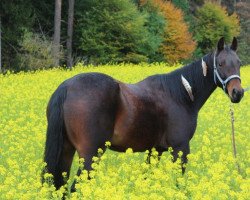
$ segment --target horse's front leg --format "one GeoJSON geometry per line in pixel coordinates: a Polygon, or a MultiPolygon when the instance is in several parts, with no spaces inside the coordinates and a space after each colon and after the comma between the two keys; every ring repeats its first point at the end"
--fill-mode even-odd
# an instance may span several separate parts
{"type": "Polygon", "coordinates": [[[172,151],[173,158],[173,162],[175,162],[179,156],[179,152],[181,151],[182,153],[181,158],[180,156],[181,162],[182,171],[183,175],[185,172],[185,168],[186,168],[185,164],[187,163],[187,156],[190,152],[190,150],[189,141],[187,142],[181,143],[180,145],[176,146],[173,147],[173,153],[172,151]]]}

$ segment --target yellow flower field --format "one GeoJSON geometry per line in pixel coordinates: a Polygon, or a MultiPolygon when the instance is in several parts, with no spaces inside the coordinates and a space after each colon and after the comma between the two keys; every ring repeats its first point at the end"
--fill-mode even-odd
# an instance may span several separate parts
{"type": "MultiPolygon", "coordinates": [[[[172,163],[169,152],[164,153],[160,162],[156,159],[149,165],[145,163],[148,152],[142,153],[133,153],[129,148],[126,153],[118,153],[108,150],[100,159],[94,158],[97,162],[92,165],[95,169],[90,175],[94,178],[87,181],[85,170],[78,179],[77,192],[73,194],[68,194],[67,199],[113,199],[117,200],[124,199],[150,199],[154,200],[169,199],[203,199],[216,199],[220,200],[227,199],[250,199],[250,144],[250,91],[246,93],[240,104],[233,105],[235,113],[235,128],[237,151],[237,161],[240,167],[240,174],[237,168],[236,160],[233,156],[231,133],[230,101],[221,89],[217,89],[212,95],[200,112],[197,130],[191,142],[191,152],[186,172],[182,177],[178,163],[172,163]]],[[[78,65],[71,71],[59,69],[15,74],[10,73],[4,76],[0,74],[0,199],[60,199],[66,187],[70,185],[75,177],[79,163],[76,155],[71,172],[71,177],[66,186],[57,191],[48,182],[42,186],[40,179],[41,171],[44,165],[43,158],[46,130],[46,118],[45,114],[47,103],[52,93],[62,81],[76,74],[95,71],[108,74],[119,80],[129,83],[134,83],[152,74],[163,73],[176,69],[176,67],[167,67],[162,64],[156,65],[125,65],[113,66],[85,67],[78,65]]],[[[243,87],[250,86],[250,66],[241,69],[242,83],[243,87]]]]}

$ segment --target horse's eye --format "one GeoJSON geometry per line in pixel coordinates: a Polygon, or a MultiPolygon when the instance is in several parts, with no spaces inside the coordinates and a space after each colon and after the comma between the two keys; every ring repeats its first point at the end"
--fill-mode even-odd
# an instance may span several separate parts
{"type": "Polygon", "coordinates": [[[219,63],[219,66],[222,67],[222,65],[223,64],[219,63]]]}

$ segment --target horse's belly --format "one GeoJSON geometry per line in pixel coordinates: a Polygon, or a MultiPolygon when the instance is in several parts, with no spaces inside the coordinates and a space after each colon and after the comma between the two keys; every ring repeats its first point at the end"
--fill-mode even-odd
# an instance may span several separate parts
{"type": "Polygon", "coordinates": [[[150,96],[148,96],[147,92],[142,90],[143,89],[139,87],[134,85],[128,85],[120,84],[120,100],[117,114],[116,115],[114,130],[113,135],[111,139],[111,144],[113,149],[119,151],[123,151],[128,148],[132,148],[134,152],[135,151],[144,151],[150,149],[156,145],[158,138],[159,134],[161,130],[158,108],[156,107],[155,103],[150,96]]]}
{"type": "Polygon", "coordinates": [[[144,113],[135,115],[131,114],[132,118],[125,112],[119,116],[116,120],[116,121],[113,134],[111,139],[111,143],[113,150],[121,151],[125,151],[127,148],[131,148],[136,152],[140,152],[151,149],[157,145],[159,141],[158,142],[161,130],[160,127],[156,116],[152,117],[148,117],[147,113],[143,112],[144,113]]]}
{"type": "Polygon", "coordinates": [[[129,127],[127,130],[121,130],[117,129],[115,130],[110,142],[111,142],[111,149],[117,151],[126,151],[126,149],[131,148],[136,152],[140,152],[151,149],[152,148],[155,146],[155,139],[153,134],[148,132],[149,133],[141,133],[141,132],[137,130],[129,131],[129,127]]]}
{"type": "Polygon", "coordinates": [[[111,141],[112,146],[120,146],[124,145],[124,142],[125,138],[120,134],[119,133],[117,130],[114,130],[114,133],[112,137],[110,143],[111,141]]]}

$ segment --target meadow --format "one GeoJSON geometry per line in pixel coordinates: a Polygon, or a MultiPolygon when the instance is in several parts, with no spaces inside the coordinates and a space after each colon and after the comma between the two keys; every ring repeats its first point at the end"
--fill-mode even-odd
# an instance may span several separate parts
{"type": "MultiPolygon", "coordinates": [[[[92,179],[87,181],[85,170],[78,179],[77,193],[67,195],[69,199],[148,199],[204,199],[222,200],[227,199],[250,199],[250,144],[250,92],[246,93],[240,104],[233,105],[235,113],[235,130],[237,150],[237,160],[233,155],[231,133],[230,100],[221,89],[216,89],[199,113],[198,126],[195,134],[191,142],[191,152],[186,172],[182,177],[178,163],[172,163],[169,152],[164,153],[160,162],[155,158],[150,165],[145,163],[148,152],[142,153],[133,153],[129,148],[126,153],[116,153],[109,150],[100,158],[93,158],[97,161],[92,166],[96,169],[91,173],[92,179]],[[240,164],[240,174],[238,171],[236,161],[240,164]]],[[[165,73],[173,70],[179,66],[167,67],[163,64],[153,65],[123,65],[116,66],[107,65],[96,67],[91,66],[85,67],[78,65],[72,71],[60,69],[43,70],[35,72],[0,75],[0,199],[60,199],[66,187],[70,185],[75,177],[76,169],[83,164],[75,157],[70,179],[66,186],[57,191],[49,182],[43,185],[40,181],[40,176],[43,165],[43,155],[47,123],[45,114],[47,103],[52,93],[62,81],[76,74],[95,71],[105,73],[119,80],[129,83],[135,83],[152,74],[165,73]]],[[[241,74],[243,87],[250,85],[250,66],[242,67],[241,74]]],[[[50,175],[46,175],[49,180],[50,175]]]]}

